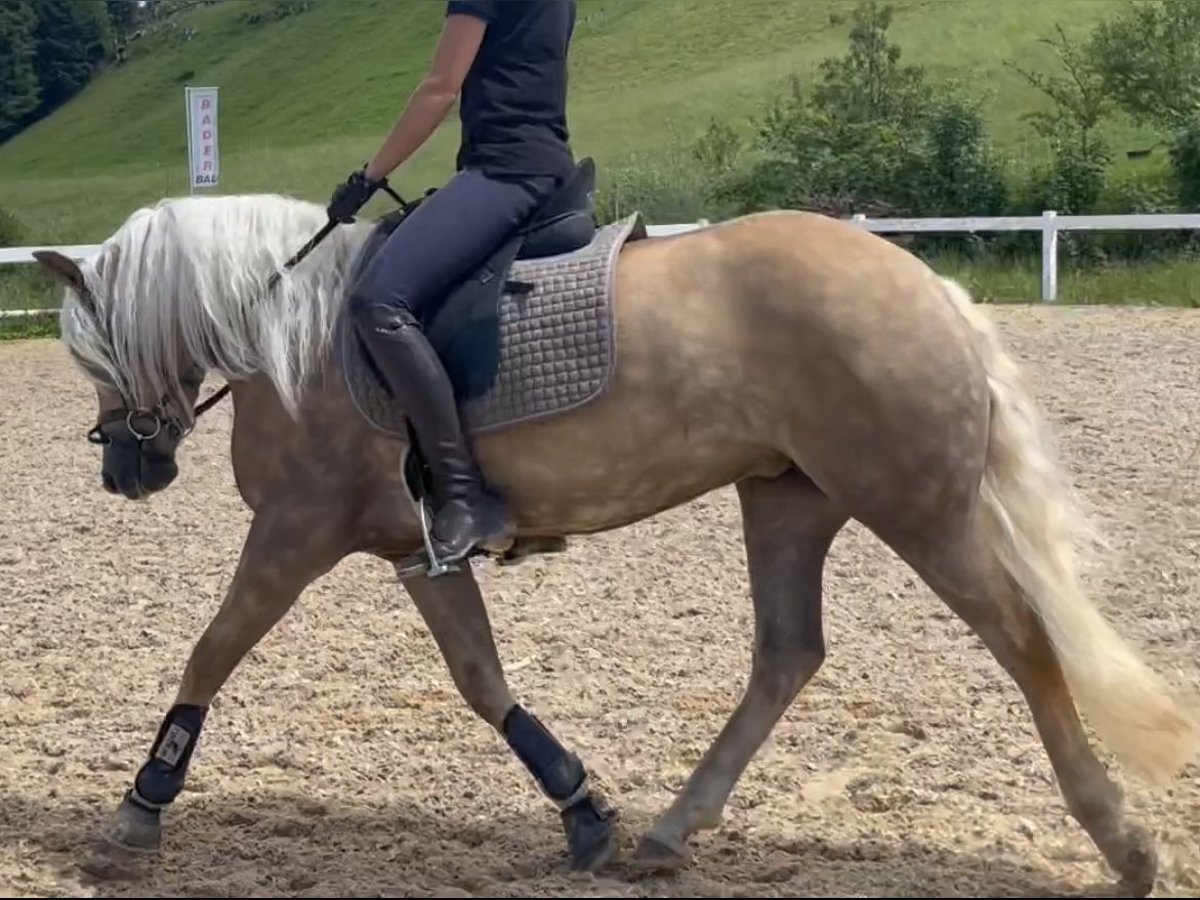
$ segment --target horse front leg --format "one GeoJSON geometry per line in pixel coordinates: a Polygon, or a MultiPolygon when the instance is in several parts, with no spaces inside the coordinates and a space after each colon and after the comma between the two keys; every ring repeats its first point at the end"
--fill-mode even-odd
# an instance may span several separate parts
{"type": "Polygon", "coordinates": [[[161,815],[182,791],[190,761],[202,731],[210,704],[242,659],[280,620],[308,585],[331,569],[344,556],[340,535],[331,517],[319,510],[271,509],[255,517],[242,550],[235,576],[219,609],[193,648],[173,704],[163,719],[145,760],[111,821],[106,837],[111,843],[128,850],[154,850],[161,844],[161,815]]]}
{"type": "Polygon", "coordinates": [[[487,612],[471,567],[465,564],[459,571],[437,577],[415,576],[400,580],[425,621],[447,665],[459,693],[475,713],[497,731],[534,778],[541,790],[559,809],[573,869],[596,872],[614,858],[618,846],[612,814],[598,805],[589,787],[588,772],[578,756],[567,751],[537,718],[515,701],[508,686],[494,641],[487,612]]]}

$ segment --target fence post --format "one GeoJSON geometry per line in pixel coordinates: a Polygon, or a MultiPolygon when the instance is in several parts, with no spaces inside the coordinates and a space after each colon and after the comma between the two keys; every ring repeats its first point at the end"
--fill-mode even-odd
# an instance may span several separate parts
{"type": "Polygon", "coordinates": [[[1057,211],[1043,211],[1042,232],[1042,267],[1041,298],[1043,302],[1055,302],[1057,293],[1057,258],[1058,232],[1056,219],[1057,211]]]}

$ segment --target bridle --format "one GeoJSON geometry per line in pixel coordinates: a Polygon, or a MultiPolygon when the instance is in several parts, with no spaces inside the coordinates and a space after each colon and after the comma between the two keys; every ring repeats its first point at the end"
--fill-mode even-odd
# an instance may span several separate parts
{"type": "MultiPolygon", "coordinates": [[[[105,432],[105,428],[117,422],[124,421],[127,432],[140,444],[153,441],[165,430],[170,436],[174,444],[178,443],[194,429],[198,414],[194,410],[191,425],[184,424],[180,417],[169,412],[170,403],[165,394],[153,408],[145,408],[130,404],[122,391],[123,405],[102,411],[98,416],[96,423],[86,432],[89,443],[104,445],[111,444],[111,438],[105,432]],[[138,422],[146,422],[144,427],[138,428],[138,422]]],[[[203,371],[197,367],[182,375],[180,380],[188,387],[194,386],[198,389],[203,380],[203,371]]],[[[201,411],[210,407],[215,403],[215,398],[211,397],[195,408],[201,411]]]]}
{"type": "Polygon", "coordinates": [[[94,444],[106,445],[112,442],[103,432],[104,427],[118,421],[124,420],[129,433],[140,443],[154,440],[166,428],[176,443],[183,439],[195,427],[183,428],[174,417],[167,416],[161,412],[162,404],[154,410],[122,407],[102,413],[87,434],[88,441],[94,444]],[[152,430],[140,431],[134,424],[135,420],[143,417],[148,418],[153,422],[152,430]]]}
{"type": "MultiPolygon", "coordinates": [[[[176,444],[191,433],[200,417],[224,398],[231,390],[231,385],[227,383],[193,408],[191,426],[183,426],[176,417],[165,412],[168,402],[164,396],[152,410],[126,405],[102,413],[87,434],[88,442],[105,445],[111,441],[103,432],[103,427],[124,419],[128,431],[140,444],[154,440],[165,428],[176,444]],[[148,417],[153,423],[153,427],[140,432],[133,422],[148,417]]],[[[282,270],[276,270],[268,280],[266,288],[268,292],[278,284],[284,273],[291,270],[321,243],[340,223],[331,217],[284,265],[282,270]]],[[[404,200],[384,179],[378,186],[397,202],[406,216],[422,202],[423,198],[411,203],[404,200]]]]}

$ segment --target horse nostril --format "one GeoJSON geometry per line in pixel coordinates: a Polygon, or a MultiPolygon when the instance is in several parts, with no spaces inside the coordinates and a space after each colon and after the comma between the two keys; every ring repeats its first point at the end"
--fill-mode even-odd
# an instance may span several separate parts
{"type": "Polygon", "coordinates": [[[108,473],[102,473],[102,477],[103,485],[106,491],[113,494],[117,493],[117,487],[114,478],[108,473]]]}

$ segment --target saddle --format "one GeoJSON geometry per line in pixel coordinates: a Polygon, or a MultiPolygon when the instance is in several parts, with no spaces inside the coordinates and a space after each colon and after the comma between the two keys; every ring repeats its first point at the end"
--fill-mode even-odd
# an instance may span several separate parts
{"type": "MultiPolygon", "coordinates": [[[[639,213],[600,227],[594,213],[595,166],[590,157],[581,161],[570,179],[479,267],[452,289],[441,305],[421,322],[427,338],[445,367],[459,405],[464,428],[471,436],[561,414],[596,399],[608,389],[615,363],[614,275],[624,243],[647,237],[639,213]]],[[[334,346],[350,395],[361,414],[375,427],[398,438],[410,438],[408,423],[342,314],[334,346]]],[[[355,264],[354,279],[416,204],[386,214],[377,223],[355,264]]],[[[420,500],[427,492],[426,468],[412,441],[404,469],[413,498],[420,500]]]]}

